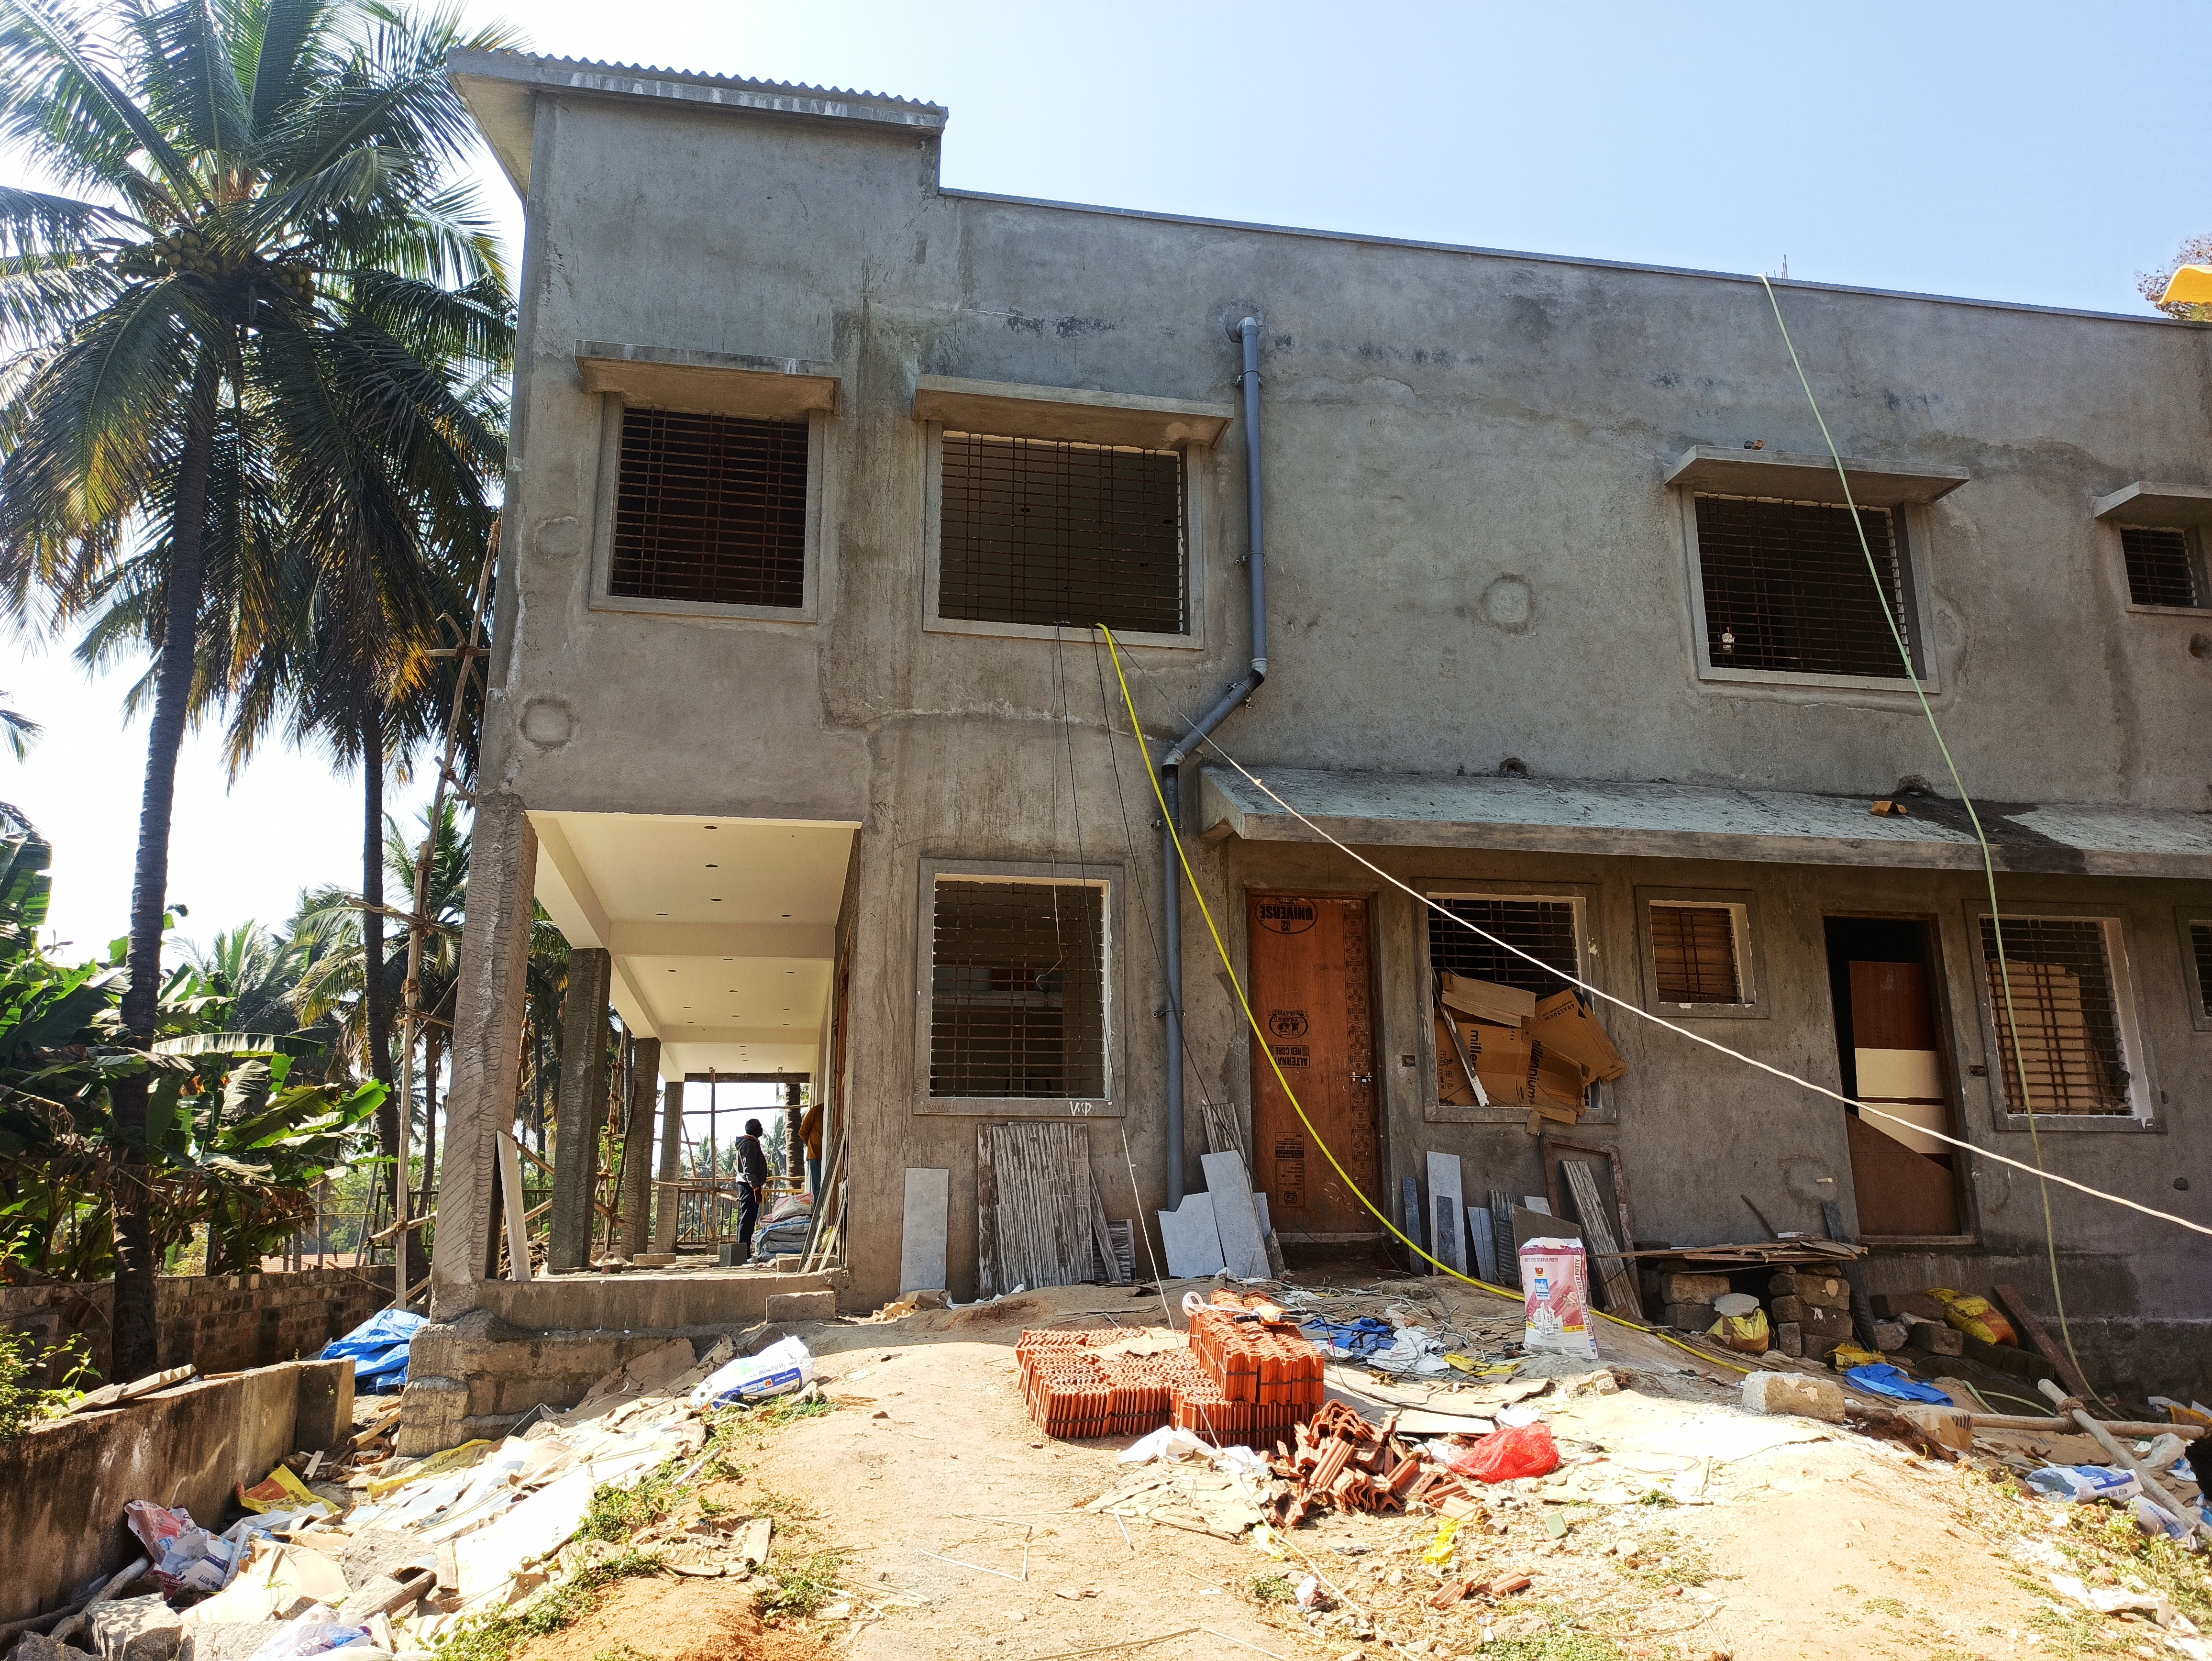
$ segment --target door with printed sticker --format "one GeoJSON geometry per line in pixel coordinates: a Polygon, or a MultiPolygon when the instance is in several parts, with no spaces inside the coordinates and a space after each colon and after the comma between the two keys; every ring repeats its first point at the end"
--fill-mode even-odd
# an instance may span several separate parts
{"type": "Polygon", "coordinates": [[[1261,891],[1249,896],[1249,994],[1267,1047],[1253,1050],[1255,1182],[1268,1196],[1270,1220],[1285,1242],[1366,1238],[1380,1230],[1328,1153],[1370,1200],[1379,1197],[1380,1094],[1376,1083],[1368,903],[1363,899],[1261,891]],[[1302,1122],[1283,1086],[1286,1081],[1311,1125],[1302,1122]]]}

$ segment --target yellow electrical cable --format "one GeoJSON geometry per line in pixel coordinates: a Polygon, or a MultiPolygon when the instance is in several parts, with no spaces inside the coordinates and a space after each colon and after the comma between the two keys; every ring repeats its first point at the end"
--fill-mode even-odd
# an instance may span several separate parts
{"type": "MultiPolygon", "coordinates": [[[[1176,853],[1182,876],[1187,880],[1252,1031],[1279,1085],[1304,1129],[1350,1191],[1379,1223],[1413,1253],[1449,1277],[1514,1301],[1523,1301],[1510,1290],[1483,1282],[1434,1257],[1392,1223],[1351,1177],[1305,1113],[1269,1046],[1196,878],[1158,779],[1157,770],[1147,765],[1146,772],[1176,853]]],[[[1755,1370],[1718,1360],[1646,1326],[1596,1310],[1589,1311],[1623,1327],[1648,1333],[1698,1359],[1746,1373],[1755,1370]]],[[[1097,625],[1107,642],[1133,730],[1141,741],[1142,732],[1113,632],[1103,624],[1097,625]]],[[[1180,1150],[1170,1150],[1170,1157],[1180,1157],[1180,1150]]]]}

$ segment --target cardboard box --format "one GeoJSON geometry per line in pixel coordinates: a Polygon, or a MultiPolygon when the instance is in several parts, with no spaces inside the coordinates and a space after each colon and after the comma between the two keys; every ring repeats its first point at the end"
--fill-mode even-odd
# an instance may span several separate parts
{"type": "Polygon", "coordinates": [[[1535,995],[1500,983],[1460,977],[1447,971],[1441,974],[1441,1000],[1448,1008],[1482,1022],[1516,1027],[1532,1018],[1539,1009],[1535,995]]]}
{"type": "MultiPolygon", "coordinates": [[[[1525,1035],[1517,1028],[1480,1021],[1462,1020],[1455,1023],[1460,1037],[1490,1104],[1518,1107],[1556,1106],[1578,1110],[1583,1104],[1586,1079],[1580,1065],[1525,1035]]],[[[1442,1017],[1438,1018],[1436,1036],[1440,1098],[1446,1103],[1471,1105],[1475,1101],[1442,1017]]]]}
{"type": "Polygon", "coordinates": [[[1592,997],[1571,987],[1538,1002],[1524,1028],[1529,1037],[1543,1043],[1547,1051],[1576,1062],[1583,1071],[1586,1081],[1611,1081],[1625,1075],[1626,1067],[1595,1013],[1592,997]]]}

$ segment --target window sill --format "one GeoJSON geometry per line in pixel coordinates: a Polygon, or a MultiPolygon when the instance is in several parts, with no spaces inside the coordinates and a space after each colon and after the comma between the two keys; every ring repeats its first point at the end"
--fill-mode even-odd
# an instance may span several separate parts
{"type": "Polygon", "coordinates": [[[1968,1233],[1948,1235],[1886,1235],[1862,1234],[1860,1243],[1872,1249],[1970,1249],[1978,1243],[1978,1235],[1968,1233]]]}
{"type": "Polygon", "coordinates": [[[1088,1121],[1125,1116],[1121,1105],[1113,1099],[1033,1098],[939,1098],[925,1096],[917,1099],[914,1110],[915,1116],[1088,1121]]]}
{"type": "MultiPolygon", "coordinates": [[[[1903,677],[1877,677],[1725,668],[1706,662],[1698,663],[1697,672],[1700,681],[1714,685],[1838,690],[1883,694],[1907,701],[1915,697],[1911,680],[1903,677]]],[[[1930,696],[1942,690],[1935,676],[1923,675],[1921,684],[1930,696]]]]}
{"type": "Polygon", "coordinates": [[[2186,606],[2142,604],[2130,600],[2124,608],[2130,614],[2203,620],[2212,614],[2212,608],[2202,605],[2186,606]]]}
{"type": "MultiPolygon", "coordinates": [[[[2156,1119],[2136,1114],[2097,1115],[2039,1112],[2034,1116],[2034,1130],[2044,1135],[2059,1132],[2100,1134],[2160,1134],[2165,1127],[2156,1119]]],[[[2025,1134],[2031,1130],[2028,1115],[2005,1112],[1999,1115],[1998,1129],[2025,1134]]]]}
{"type": "MultiPolygon", "coordinates": [[[[1487,1105],[1429,1101],[1423,1108],[1424,1123],[1450,1124],[1504,1125],[1524,1127],[1531,1108],[1497,1104],[1487,1105]]],[[[1586,1109],[1577,1123],[1583,1126],[1617,1124],[1619,1116],[1609,1101],[1586,1109]]],[[[1575,1127],[1548,1118],[1544,1121],[1544,1133],[1571,1132],[1575,1127]]]]}
{"type": "MultiPolygon", "coordinates": [[[[978,619],[949,618],[931,615],[924,620],[924,632],[990,638],[1026,639],[1061,643],[1090,640],[1092,630],[1071,624],[1055,626],[995,622],[978,619]]],[[[1119,644],[1165,649],[1199,651],[1206,649],[1202,631],[1178,634],[1115,630],[1115,639],[1119,644]]]]}
{"type": "Polygon", "coordinates": [[[716,621],[761,622],[784,624],[812,624],[819,621],[814,606],[795,608],[687,601],[635,596],[616,596],[601,593],[593,594],[589,603],[590,610],[716,621]]]}
{"type": "Polygon", "coordinates": [[[1756,1004],[1684,1004],[1669,1001],[1647,1000],[1643,1007],[1649,1013],[1669,1019],[1768,1019],[1769,1010],[1756,1004]]]}

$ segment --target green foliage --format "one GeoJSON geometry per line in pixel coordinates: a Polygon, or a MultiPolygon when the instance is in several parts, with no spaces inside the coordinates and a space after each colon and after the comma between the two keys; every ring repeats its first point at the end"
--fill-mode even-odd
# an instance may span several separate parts
{"type": "Polygon", "coordinates": [[[438,1642],[436,1661],[507,1661],[534,1638],[558,1632],[595,1610],[611,1585],[623,1579],[659,1573],[665,1561],[659,1553],[634,1550],[586,1569],[514,1611],[495,1610],[465,1619],[438,1642]]]}
{"type": "Polygon", "coordinates": [[[121,1040],[118,1008],[125,974],[116,964],[59,965],[29,944],[9,951],[5,930],[33,928],[32,914],[42,911],[46,844],[21,837],[0,841],[0,871],[17,873],[0,889],[0,1262],[41,1276],[91,1280],[108,1272],[112,1258],[112,1195],[124,1142],[112,1116],[112,1086],[125,1077],[146,1076],[148,1104],[144,1136],[155,1249],[164,1250],[207,1230],[209,1273],[250,1272],[312,1212],[311,1189],[364,1148],[365,1125],[386,1093],[380,1084],[358,1087],[292,1077],[316,1046],[296,1038],[227,1030],[235,1000],[190,966],[175,971],[161,991],[155,1041],[143,1050],[121,1040]]]}
{"type": "Polygon", "coordinates": [[[787,1565],[778,1569],[776,1584],[765,1593],[761,1603],[762,1614],[771,1618],[810,1615],[836,1593],[837,1577],[845,1560],[835,1550],[813,1553],[803,1565],[787,1565]]]}
{"type": "Polygon", "coordinates": [[[1295,1598],[1295,1587],[1286,1575],[1276,1571],[1253,1576],[1249,1583],[1252,1593],[1256,1601],[1264,1605],[1286,1603],[1295,1598]]]}
{"type": "Polygon", "coordinates": [[[58,1347],[35,1350],[27,1335],[0,1334],[0,1445],[18,1439],[41,1421],[66,1415],[81,1396],[80,1384],[93,1373],[82,1337],[74,1337],[58,1347]],[[29,1381],[39,1376],[51,1376],[58,1367],[64,1379],[59,1389],[41,1389],[29,1381]]]}

